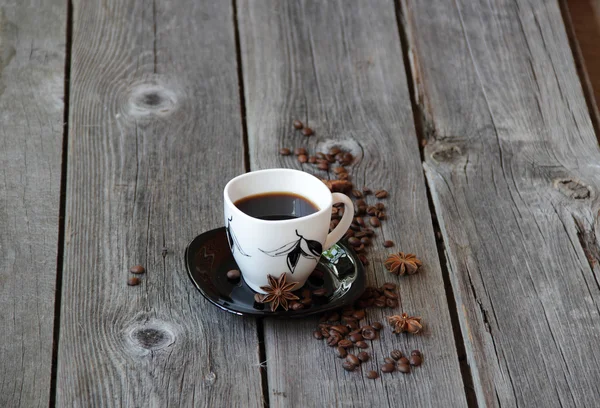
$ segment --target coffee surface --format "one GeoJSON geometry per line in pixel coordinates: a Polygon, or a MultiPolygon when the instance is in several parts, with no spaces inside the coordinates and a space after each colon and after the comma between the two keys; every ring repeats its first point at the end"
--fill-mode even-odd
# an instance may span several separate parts
{"type": "Polygon", "coordinates": [[[243,212],[252,217],[267,220],[283,220],[299,218],[318,212],[319,208],[307,198],[296,194],[284,192],[268,192],[270,193],[259,194],[246,197],[236,201],[234,205],[243,212]]]}

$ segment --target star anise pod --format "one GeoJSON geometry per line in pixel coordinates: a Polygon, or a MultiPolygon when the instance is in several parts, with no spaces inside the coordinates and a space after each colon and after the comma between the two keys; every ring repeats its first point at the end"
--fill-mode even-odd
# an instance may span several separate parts
{"type": "Polygon", "coordinates": [[[393,274],[398,275],[404,275],[406,274],[411,275],[417,272],[418,268],[423,264],[414,254],[408,253],[398,252],[400,253],[393,254],[388,257],[384,263],[385,267],[393,274]]]}
{"type": "Polygon", "coordinates": [[[284,271],[277,279],[270,275],[267,275],[269,285],[259,287],[267,293],[264,297],[263,303],[271,303],[271,311],[275,311],[280,306],[287,311],[288,309],[288,301],[297,300],[300,298],[292,293],[293,288],[297,286],[297,282],[286,283],[287,275],[284,271]]]}
{"type": "Polygon", "coordinates": [[[402,315],[395,315],[387,317],[388,323],[393,327],[393,332],[398,334],[406,331],[412,334],[417,334],[422,328],[421,317],[410,316],[406,313],[402,313],[402,315]]]}

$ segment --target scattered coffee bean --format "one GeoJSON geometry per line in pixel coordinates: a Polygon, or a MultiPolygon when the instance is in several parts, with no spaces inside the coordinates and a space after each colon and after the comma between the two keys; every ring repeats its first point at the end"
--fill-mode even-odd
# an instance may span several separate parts
{"type": "Polygon", "coordinates": [[[395,366],[394,364],[386,363],[388,364],[384,364],[381,368],[381,371],[384,373],[390,373],[394,371],[395,370],[395,366]]]}
{"type": "Polygon", "coordinates": [[[402,357],[398,360],[399,365],[400,364],[407,364],[407,365],[409,364],[409,360],[405,357],[404,356],[402,357]]]}
{"type": "Polygon", "coordinates": [[[385,363],[388,364],[395,364],[395,362],[392,358],[388,357],[385,357],[384,360],[385,363]]]}
{"type": "Polygon", "coordinates": [[[358,322],[354,319],[352,319],[348,321],[346,325],[350,330],[355,330],[359,328],[358,322]]]}
{"type": "Polygon", "coordinates": [[[305,298],[300,301],[303,305],[308,307],[309,306],[312,304],[312,300],[309,298],[305,298]]]}
{"type": "Polygon", "coordinates": [[[383,284],[381,288],[385,291],[386,290],[391,291],[396,289],[398,285],[392,282],[387,282],[383,284]]]}
{"type": "Polygon", "coordinates": [[[398,299],[398,295],[390,290],[384,290],[384,292],[383,293],[386,298],[393,299],[398,299]]]}
{"type": "Polygon", "coordinates": [[[386,216],[385,212],[381,211],[378,211],[376,215],[379,220],[383,220],[387,217],[386,216]]]}
{"type": "Polygon", "coordinates": [[[390,240],[385,240],[387,241],[384,241],[383,245],[385,248],[389,248],[394,246],[394,242],[390,240]]]}
{"type": "Polygon", "coordinates": [[[381,330],[383,327],[383,325],[379,322],[375,322],[370,325],[377,331],[381,330]]]}
{"type": "Polygon", "coordinates": [[[298,156],[297,160],[301,163],[306,163],[308,160],[308,156],[304,154],[302,154],[298,156]]]}
{"type": "Polygon", "coordinates": [[[385,299],[376,299],[374,302],[374,306],[381,308],[386,307],[386,304],[385,299]]]}
{"type": "Polygon", "coordinates": [[[390,355],[393,359],[397,361],[401,358],[403,357],[403,353],[400,351],[396,349],[390,353],[390,355]]]}
{"type": "Polygon", "coordinates": [[[326,153],[326,158],[327,160],[330,164],[335,163],[335,159],[333,155],[327,154],[326,153]]]}
{"type": "Polygon", "coordinates": [[[366,210],[367,214],[371,216],[375,216],[376,215],[378,210],[374,207],[376,206],[368,206],[366,210]]]}
{"type": "Polygon", "coordinates": [[[361,243],[360,245],[354,248],[356,252],[363,252],[365,248],[364,244],[361,243]]]}
{"type": "Polygon", "coordinates": [[[374,340],[377,336],[376,332],[374,328],[370,326],[367,326],[362,328],[362,335],[364,339],[369,340],[374,340]]]}
{"type": "Polygon", "coordinates": [[[371,244],[371,242],[370,238],[366,237],[362,237],[364,238],[360,238],[362,239],[360,240],[363,245],[367,245],[366,246],[371,244]]]}
{"type": "Polygon", "coordinates": [[[352,154],[349,152],[347,152],[343,154],[342,164],[346,165],[351,164],[354,158],[352,154]]]}
{"type": "Polygon", "coordinates": [[[354,344],[351,340],[345,339],[343,339],[338,342],[338,347],[346,348],[350,348],[354,346],[354,344]]]}
{"type": "Polygon", "coordinates": [[[347,361],[355,365],[360,365],[360,363],[361,363],[359,359],[356,355],[352,354],[348,354],[346,358],[346,362],[347,361]]]}
{"type": "Polygon", "coordinates": [[[358,333],[355,333],[349,337],[349,339],[352,343],[356,343],[363,340],[363,338],[362,334],[358,333]]]}
{"type": "Polygon", "coordinates": [[[358,359],[362,362],[366,362],[368,361],[370,357],[368,353],[363,351],[358,354],[358,359]]]}
{"type": "Polygon", "coordinates": [[[346,358],[347,354],[347,352],[345,348],[341,347],[336,347],[336,348],[334,351],[335,355],[339,358],[346,358]]]}
{"type": "Polygon", "coordinates": [[[368,379],[377,379],[379,376],[377,372],[372,370],[368,372],[366,376],[367,376],[368,379]]]}
{"type": "Polygon", "coordinates": [[[363,196],[362,192],[361,192],[358,190],[354,190],[353,189],[352,194],[355,198],[362,198],[363,196]]]}
{"type": "Polygon", "coordinates": [[[416,355],[411,355],[410,359],[409,360],[410,365],[415,366],[420,366],[422,362],[422,358],[420,356],[416,355]]]}
{"type": "Polygon", "coordinates": [[[331,334],[331,332],[329,332],[329,336],[327,339],[327,344],[331,347],[332,347],[336,346],[341,339],[341,335],[339,333],[336,335],[331,334]]]}
{"type": "Polygon", "coordinates": [[[140,284],[141,282],[141,280],[137,277],[129,277],[127,281],[127,285],[132,286],[136,286],[140,284]]]}
{"type": "Polygon", "coordinates": [[[348,239],[348,243],[353,246],[356,247],[361,245],[361,243],[360,239],[359,239],[354,236],[348,239]]]}
{"type": "Polygon", "coordinates": [[[347,173],[347,170],[343,167],[337,167],[333,169],[334,173],[339,174],[343,173],[347,173]]]}
{"type": "Polygon", "coordinates": [[[362,191],[364,195],[368,195],[372,194],[372,190],[370,188],[366,187],[364,187],[362,191]]]}
{"type": "Polygon", "coordinates": [[[323,339],[323,335],[322,334],[319,330],[315,330],[313,333],[313,337],[318,340],[322,340],[323,339]]]}
{"type": "Polygon", "coordinates": [[[337,147],[333,147],[329,150],[329,154],[334,155],[334,156],[342,151],[337,147]]]}
{"type": "Polygon", "coordinates": [[[369,262],[365,255],[361,254],[359,255],[359,259],[364,266],[368,266],[369,264],[369,262]]]}
{"type": "Polygon", "coordinates": [[[369,219],[369,223],[374,227],[379,227],[381,225],[380,220],[376,217],[372,217],[369,219]]]}
{"type": "Polygon", "coordinates": [[[285,156],[287,156],[291,154],[291,152],[289,148],[281,148],[279,151],[280,155],[285,156]]]}
{"type": "Polygon", "coordinates": [[[290,304],[289,307],[291,310],[296,311],[304,309],[305,305],[300,302],[294,302],[290,304]]]}
{"type": "Polygon", "coordinates": [[[410,365],[406,364],[398,364],[397,368],[398,370],[399,371],[403,373],[410,373],[411,370],[410,365]]]}
{"type": "Polygon", "coordinates": [[[365,213],[365,206],[358,206],[356,207],[355,208],[355,215],[360,216],[364,215],[365,213]]]}
{"type": "Polygon", "coordinates": [[[317,152],[316,155],[317,159],[325,159],[325,153],[321,152],[317,152]]]}
{"type": "Polygon", "coordinates": [[[233,280],[239,279],[241,275],[240,276],[240,271],[236,269],[231,269],[233,270],[229,270],[226,275],[228,279],[233,280]]]}
{"type": "Polygon", "coordinates": [[[317,289],[312,292],[312,295],[319,297],[322,297],[327,295],[327,289],[325,288],[319,288],[321,289],[317,289]]]}
{"type": "Polygon", "coordinates": [[[319,163],[317,167],[319,168],[317,169],[323,170],[325,171],[329,169],[329,165],[325,162],[326,163],[323,162],[319,163]]]}
{"type": "Polygon", "coordinates": [[[355,346],[362,349],[365,349],[369,347],[367,343],[364,341],[359,341],[355,343],[355,346]]]}
{"type": "Polygon", "coordinates": [[[359,320],[363,320],[365,318],[365,314],[366,315],[364,310],[355,310],[352,315],[355,319],[359,320]]]}
{"type": "Polygon", "coordinates": [[[308,160],[309,163],[314,164],[317,162],[317,158],[314,156],[310,156],[308,160]]]}
{"type": "Polygon", "coordinates": [[[386,298],[385,302],[387,307],[390,308],[394,308],[398,307],[398,300],[394,299],[386,298]]]}
{"type": "Polygon", "coordinates": [[[386,190],[379,190],[375,192],[375,196],[379,199],[385,198],[389,195],[388,194],[386,190]]]}
{"type": "Polygon", "coordinates": [[[323,328],[321,328],[321,333],[323,337],[327,339],[328,337],[329,339],[330,335],[327,329],[323,328]]]}
{"type": "Polygon", "coordinates": [[[356,222],[359,226],[364,227],[366,226],[365,223],[364,219],[360,217],[357,217],[356,220],[356,222]]]}
{"type": "Polygon", "coordinates": [[[303,155],[307,155],[307,150],[305,148],[299,147],[297,148],[295,148],[294,153],[296,156],[303,155]]]}
{"type": "Polygon", "coordinates": [[[343,368],[347,371],[351,371],[355,370],[356,366],[356,365],[348,361],[344,361],[342,364],[343,368]]]}
{"type": "Polygon", "coordinates": [[[379,203],[375,204],[376,209],[379,211],[383,211],[385,209],[385,205],[382,203],[379,203]]]}
{"type": "Polygon", "coordinates": [[[259,293],[255,293],[254,297],[254,301],[257,303],[263,303],[265,295],[259,293]]]}
{"type": "Polygon", "coordinates": [[[422,356],[422,353],[418,350],[413,350],[412,352],[411,350],[411,355],[415,355],[422,356]]]}
{"type": "Polygon", "coordinates": [[[336,331],[342,335],[345,335],[349,333],[349,331],[346,326],[340,325],[336,325],[331,327],[331,330],[336,331]]]}
{"type": "Polygon", "coordinates": [[[361,231],[363,231],[368,235],[366,236],[372,237],[374,234],[374,230],[370,228],[365,228],[361,231]]]}
{"type": "Polygon", "coordinates": [[[311,128],[307,127],[306,127],[302,129],[302,134],[305,136],[310,136],[314,134],[314,132],[311,128]]]}
{"type": "Polygon", "coordinates": [[[362,239],[362,238],[367,236],[366,232],[362,231],[355,233],[355,235],[356,237],[362,239]]]}
{"type": "Polygon", "coordinates": [[[130,272],[134,274],[141,274],[145,273],[145,268],[141,265],[136,265],[130,268],[130,272]]]}
{"type": "Polygon", "coordinates": [[[294,120],[293,123],[293,127],[296,129],[301,129],[303,128],[303,124],[302,122],[298,120],[294,120]]]}

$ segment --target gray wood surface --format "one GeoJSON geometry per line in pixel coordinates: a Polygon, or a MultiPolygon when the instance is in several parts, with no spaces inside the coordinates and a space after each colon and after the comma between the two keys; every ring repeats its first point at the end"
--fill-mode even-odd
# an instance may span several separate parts
{"type": "MultiPolygon", "coordinates": [[[[377,286],[388,280],[400,283],[403,310],[423,317],[426,329],[422,335],[395,337],[387,327],[380,341],[372,342],[372,361],[363,365],[362,371],[346,373],[330,347],[311,338],[317,319],[294,321],[265,321],[265,334],[269,398],[272,407],[395,406],[462,406],[466,404],[427,200],[424,180],[405,77],[393,1],[367,2],[239,1],[238,18],[241,42],[251,169],[286,167],[301,168],[293,157],[284,158],[278,155],[279,148],[305,146],[313,153],[337,144],[351,150],[359,158],[350,170],[356,185],[388,189],[392,195],[386,201],[389,217],[369,254],[368,282],[377,286]],[[410,375],[395,373],[373,381],[365,378],[367,370],[378,368],[395,347],[407,352],[418,347],[425,355],[425,364],[410,375]],[[382,262],[391,251],[382,247],[383,238],[396,241],[395,250],[414,252],[424,261],[424,268],[418,275],[399,279],[386,272],[382,262]],[[292,129],[292,119],[299,119],[315,129],[316,135],[308,139],[292,129]]],[[[368,321],[382,320],[391,312],[370,310],[368,321]]]]}
{"type": "Polygon", "coordinates": [[[431,2],[403,1],[413,62],[412,67],[429,142],[425,151],[426,172],[447,247],[452,280],[478,400],[481,406],[572,406],[584,407],[597,406],[600,393],[600,280],[598,236],[599,229],[600,153],[579,83],[558,5],[553,1],[437,1],[431,2]]]}
{"type": "Polygon", "coordinates": [[[196,406],[262,407],[256,322],[218,311],[201,296],[190,283],[184,267],[183,252],[187,243],[197,234],[222,225],[222,188],[227,180],[243,171],[243,147],[232,7],[230,2],[187,0],[157,1],[109,1],[97,2],[75,1],[69,132],[69,140],[65,250],[57,387],[57,406],[116,406],[139,407],[196,406]],[[142,263],[148,269],[138,287],[126,286],[129,266],[142,263]]]}
{"type": "Polygon", "coordinates": [[[0,2],[0,168],[2,173],[0,183],[0,407],[47,407],[50,395],[55,293],[59,219],[59,206],[64,105],[63,99],[64,91],[66,4],[59,0],[9,0],[0,2]]]}

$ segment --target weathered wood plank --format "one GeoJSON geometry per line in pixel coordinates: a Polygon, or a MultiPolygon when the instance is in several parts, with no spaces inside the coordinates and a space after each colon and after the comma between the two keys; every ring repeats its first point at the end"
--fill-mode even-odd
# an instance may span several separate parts
{"type": "Polygon", "coordinates": [[[429,140],[425,153],[427,176],[446,243],[451,274],[469,360],[480,406],[597,406],[600,389],[600,272],[597,234],[599,229],[600,153],[579,83],[558,5],[553,1],[448,1],[429,2],[404,1],[408,35],[412,50],[413,72],[429,140]]]}
{"type": "MultiPolygon", "coordinates": [[[[388,280],[398,280],[385,271],[382,262],[390,251],[382,247],[383,239],[393,239],[397,244],[395,249],[418,253],[426,266],[421,274],[399,281],[404,311],[422,315],[428,328],[422,336],[396,337],[387,328],[379,341],[373,342],[373,361],[363,365],[362,372],[346,373],[328,346],[311,338],[317,320],[265,322],[265,338],[270,402],[272,406],[411,406],[465,406],[465,398],[427,202],[424,180],[405,77],[393,1],[371,2],[240,1],[238,10],[244,78],[251,167],[257,169],[272,167],[301,167],[294,159],[277,156],[279,147],[307,146],[312,153],[337,144],[351,149],[360,158],[350,169],[356,185],[390,189],[391,196],[387,201],[389,217],[369,254],[368,283],[379,285],[388,280]],[[396,347],[408,352],[415,348],[421,349],[426,357],[426,365],[407,376],[396,373],[371,382],[365,378],[366,372],[381,365],[383,359],[396,347]],[[296,117],[315,129],[316,135],[308,139],[293,130],[291,124],[296,117]]],[[[389,312],[370,310],[369,321],[382,320],[389,312]]]]}
{"type": "Polygon", "coordinates": [[[66,6],[65,1],[9,0],[0,2],[0,165],[3,175],[0,179],[0,328],[0,407],[29,407],[48,406],[50,393],[59,214],[62,138],[63,134],[66,6]]]}
{"type": "Polygon", "coordinates": [[[182,255],[187,242],[200,232],[222,225],[222,188],[228,179],[244,171],[243,150],[232,6],[230,2],[183,0],[146,2],[113,0],[100,2],[74,1],[74,16],[71,105],[63,289],[58,365],[57,406],[241,406],[263,406],[255,322],[217,311],[194,289],[186,275],[182,255]],[[127,287],[128,268],[138,263],[147,267],[141,286],[127,287]]]}

